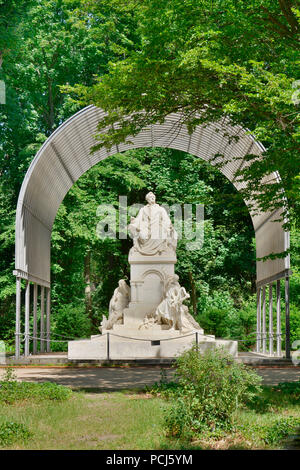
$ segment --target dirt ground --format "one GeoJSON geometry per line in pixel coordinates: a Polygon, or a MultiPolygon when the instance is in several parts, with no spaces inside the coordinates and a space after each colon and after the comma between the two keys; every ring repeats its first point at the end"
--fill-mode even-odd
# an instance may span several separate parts
{"type": "MultiPolygon", "coordinates": [[[[40,382],[50,381],[59,384],[69,386],[72,388],[91,389],[95,388],[109,391],[136,388],[141,388],[147,385],[151,385],[161,379],[161,367],[132,367],[120,368],[114,367],[110,368],[106,367],[100,368],[92,367],[86,368],[32,367],[15,367],[14,369],[18,380],[40,382]]],[[[300,367],[280,368],[256,368],[257,373],[263,377],[263,383],[267,385],[274,385],[280,382],[289,381],[296,381],[300,380],[300,367]]],[[[163,368],[168,379],[172,379],[173,370],[170,368],[163,368]]],[[[0,379],[6,369],[0,368],[0,379]]]]}

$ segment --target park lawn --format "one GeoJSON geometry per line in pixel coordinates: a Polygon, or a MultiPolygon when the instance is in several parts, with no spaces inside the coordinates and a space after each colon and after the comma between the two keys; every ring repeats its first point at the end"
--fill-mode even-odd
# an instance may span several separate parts
{"type": "Polygon", "coordinates": [[[2,405],[0,415],[0,424],[6,420],[20,422],[33,432],[32,437],[24,442],[19,442],[3,448],[17,449],[144,449],[159,448],[160,442],[163,437],[162,409],[164,405],[161,399],[152,399],[151,395],[122,391],[124,392],[101,393],[94,393],[74,392],[67,401],[59,402],[41,401],[40,403],[28,401],[9,405],[2,405]]]}
{"type": "Polygon", "coordinates": [[[2,404],[0,414],[0,427],[5,422],[15,422],[23,424],[32,434],[29,438],[19,440],[9,446],[1,446],[2,449],[104,449],[112,450],[133,449],[139,450],[146,449],[258,449],[285,448],[285,441],[281,442],[276,441],[277,437],[278,419],[285,419],[291,415],[300,419],[300,404],[286,394],[274,393],[270,387],[265,387],[263,397],[253,408],[238,411],[234,417],[235,431],[219,436],[199,436],[188,442],[183,440],[167,438],[164,429],[164,410],[170,405],[167,401],[144,391],[128,391],[104,393],[95,390],[87,392],[73,392],[68,400],[58,401],[31,399],[17,401],[12,404],[2,404]]]}

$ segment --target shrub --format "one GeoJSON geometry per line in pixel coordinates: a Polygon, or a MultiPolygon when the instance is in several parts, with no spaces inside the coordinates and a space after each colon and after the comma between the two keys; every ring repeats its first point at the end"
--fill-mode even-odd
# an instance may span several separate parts
{"type": "Polygon", "coordinates": [[[0,383],[0,403],[12,404],[18,401],[27,400],[48,400],[63,401],[68,399],[72,393],[70,389],[64,386],[49,382],[40,383],[22,382],[17,382],[15,379],[13,369],[8,368],[5,373],[3,379],[0,383]]]}
{"type": "MultiPolygon", "coordinates": [[[[57,312],[54,313],[54,325],[55,323],[53,339],[58,340],[63,340],[66,338],[70,339],[75,338],[84,338],[90,336],[91,332],[91,321],[86,314],[83,302],[76,305],[72,304],[68,304],[60,307],[57,312]]],[[[67,351],[67,340],[64,342],[52,342],[51,347],[52,351],[67,351]]]]}
{"type": "Polygon", "coordinates": [[[280,392],[284,394],[293,395],[296,400],[297,398],[300,402],[300,380],[296,381],[298,382],[282,382],[277,385],[272,387],[272,391],[275,392],[280,392]]]}
{"type": "Polygon", "coordinates": [[[177,382],[168,381],[165,369],[161,368],[161,377],[159,383],[155,383],[150,387],[146,386],[146,390],[148,391],[155,396],[158,396],[167,399],[171,398],[172,396],[177,394],[180,387],[180,384],[177,382]]]}
{"type": "Polygon", "coordinates": [[[228,323],[229,316],[235,313],[233,300],[228,292],[224,291],[220,292],[216,291],[211,294],[205,296],[205,301],[201,298],[197,309],[202,313],[197,316],[197,320],[206,333],[207,334],[213,334],[219,337],[226,337],[230,335],[231,331],[231,327],[228,323]]]}
{"type": "Polygon", "coordinates": [[[300,418],[290,416],[288,417],[280,418],[275,421],[272,426],[268,427],[265,432],[263,438],[266,444],[270,445],[274,445],[280,443],[283,439],[288,437],[297,426],[300,426],[300,418]]]}
{"type": "MultiPolygon", "coordinates": [[[[269,446],[273,447],[285,440],[290,435],[300,426],[300,418],[293,416],[287,416],[285,417],[275,417],[269,422],[265,424],[256,424],[248,425],[247,429],[246,434],[257,435],[259,439],[269,446]]],[[[243,434],[246,430],[237,424],[237,427],[243,434]]]]}
{"type": "Polygon", "coordinates": [[[0,446],[8,446],[20,440],[24,441],[31,437],[32,434],[25,425],[15,422],[5,422],[0,424],[0,446]]]}
{"type": "Polygon", "coordinates": [[[177,377],[179,386],[176,392],[171,395],[171,404],[166,413],[166,426],[169,434],[173,436],[189,435],[205,431],[215,431],[232,428],[232,419],[234,411],[245,403],[252,400],[261,390],[260,384],[262,379],[256,373],[245,366],[234,361],[231,355],[221,348],[207,350],[203,353],[198,351],[195,344],[190,350],[186,351],[177,359],[175,376],[177,377]]]}
{"type": "Polygon", "coordinates": [[[242,341],[239,345],[240,350],[249,350],[255,345],[255,338],[256,322],[256,297],[254,296],[242,302],[238,309],[234,306],[234,302],[229,292],[225,291],[220,292],[216,291],[206,297],[204,307],[198,311],[203,312],[197,316],[197,320],[206,333],[215,335],[216,337],[225,338],[241,339],[242,341]]]}

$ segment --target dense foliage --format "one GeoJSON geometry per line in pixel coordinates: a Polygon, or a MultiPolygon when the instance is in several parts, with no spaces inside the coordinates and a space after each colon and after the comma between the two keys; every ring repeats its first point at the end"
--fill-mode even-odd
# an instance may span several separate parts
{"type": "MultiPolygon", "coordinates": [[[[288,207],[294,209],[290,215],[299,225],[299,114],[296,107],[299,102],[297,87],[299,56],[299,4],[297,0],[225,0],[169,0],[162,2],[155,0],[146,0],[137,5],[134,1],[139,41],[134,50],[127,52],[127,57],[110,63],[109,74],[100,78],[91,88],[80,85],[72,89],[80,95],[80,103],[94,103],[109,112],[99,124],[99,129],[119,122],[118,128],[112,126],[108,134],[99,133],[99,144],[108,146],[125,140],[149,123],[161,122],[170,112],[178,112],[191,132],[197,124],[217,121],[226,115],[230,122],[248,128],[265,146],[264,158],[238,171],[237,175],[248,183],[242,191],[245,198],[257,200],[261,208],[270,209],[284,205],[286,214],[288,207]],[[275,170],[280,172],[282,181],[270,183],[268,176],[275,170]],[[287,200],[282,199],[282,187],[287,195],[287,200]]],[[[90,0],[87,5],[93,5],[96,11],[101,11],[101,2],[90,0]]],[[[249,154],[248,159],[250,163],[256,156],[249,154]]]]}
{"type": "Polygon", "coordinates": [[[191,349],[184,352],[176,360],[175,376],[177,380],[176,387],[171,387],[172,392],[169,396],[172,405],[167,409],[166,418],[166,426],[168,433],[172,436],[181,437],[196,436],[203,432],[215,432],[232,428],[234,412],[247,402],[249,402],[261,392],[260,384],[261,380],[257,373],[249,369],[244,365],[236,362],[229,353],[220,348],[207,350],[200,353],[196,345],[191,349]]]}
{"type": "Polygon", "coordinates": [[[187,443],[191,441],[208,449],[236,448],[277,448],[281,446],[287,447],[287,437],[295,435],[300,424],[300,419],[298,415],[299,403],[299,390],[300,382],[280,383],[273,387],[261,385],[261,378],[256,372],[244,365],[236,363],[228,353],[221,349],[214,350],[208,349],[204,354],[197,352],[196,344],[192,349],[181,354],[174,365],[174,376],[172,381],[168,381],[163,368],[160,382],[146,389],[153,395],[166,401],[164,425],[168,438],[187,443]]]}
{"type": "MultiPolygon", "coordinates": [[[[0,104],[0,338],[12,345],[14,336],[14,216],[19,189],[27,169],[36,152],[50,133],[88,101],[109,110],[108,119],[110,123],[134,111],[136,119],[105,143],[125,139],[129,132],[137,132],[141,125],[161,119],[171,111],[179,111],[190,127],[226,115],[250,129],[267,147],[266,158],[247,175],[250,190],[259,187],[259,177],[277,168],[281,173],[292,215],[292,261],[294,274],[291,280],[291,317],[292,339],[299,339],[300,269],[298,219],[299,161],[295,146],[297,134],[296,105],[291,99],[296,72],[297,8],[288,0],[277,2],[254,0],[243,2],[238,0],[222,1],[170,0],[163,2],[152,0],[137,2],[118,0],[32,0],[25,1],[0,2],[0,79],[6,83],[6,104],[0,104]],[[203,111],[199,118],[194,114],[203,111]]],[[[57,214],[52,235],[52,334],[55,339],[83,337],[96,332],[118,279],[130,276],[127,258],[131,240],[99,240],[96,235],[97,207],[102,203],[112,204],[117,208],[119,195],[128,195],[128,204],[143,203],[147,190],[155,191],[159,203],[200,203],[205,205],[205,235],[203,248],[189,253],[184,239],[179,241],[177,270],[182,283],[191,294],[190,309],[207,332],[225,337],[241,337],[246,348],[253,344],[250,334],[255,330],[255,254],[252,224],[242,197],[218,171],[192,156],[173,150],[155,148],[138,150],[116,155],[97,165],[79,179],[66,196],[57,214]]],[[[277,204],[273,188],[268,188],[261,200],[262,205],[277,204]]],[[[61,349],[63,343],[52,343],[52,348],[61,349]]]]}

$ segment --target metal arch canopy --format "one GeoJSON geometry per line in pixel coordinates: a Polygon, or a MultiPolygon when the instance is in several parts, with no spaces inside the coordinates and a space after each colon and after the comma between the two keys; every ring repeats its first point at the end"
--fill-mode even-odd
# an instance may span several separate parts
{"type": "MultiPolygon", "coordinates": [[[[93,136],[97,130],[97,124],[105,115],[104,111],[94,106],[88,106],[77,113],[60,126],[45,142],[33,160],[25,176],[19,195],[16,216],[15,275],[48,287],[50,286],[50,252],[52,228],[58,208],[72,185],[87,171],[93,166],[110,155],[131,149],[146,147],[164,147],[185,151],[213,164],[218,163],[223,157],[214,158],[216,154],[221,154],[230,161],[220,170],[238,190],[244,185],[233,177],[237,169],[247,164],[241,158],[250,153],[260,157],[264,149],[261,144],[257,142],[241,126],[230,126],[225,120],[205,126],[198,126],[190,136],[185,126],[180,125],[180,114],[170,114],[163,124],[158,124],[145,128],[136,137],[131,138],[132,144],[121,144],[108,151],[104,148],[90,155],[90,149],[95,143],[93,136]],[[228,137],[224,136],[224,129],[227,134],[240,137],[229,142],[228,137]],[[233,156],[240,159],[230,160],[233,156]]],[[[289,233],[283,230],[282,223],[272,221],[278,219],[280,209],[272,213],[250,214],[254,225],[256,240],[256,253],[258,258],[288,250],[289,245],[289,233]]],[[[257,282],[284,276],[289,267],[289,256],[257,263],[257,282]]],[[[274,173],[270,179],[278,179],[279,175],[274,173]]]]}

